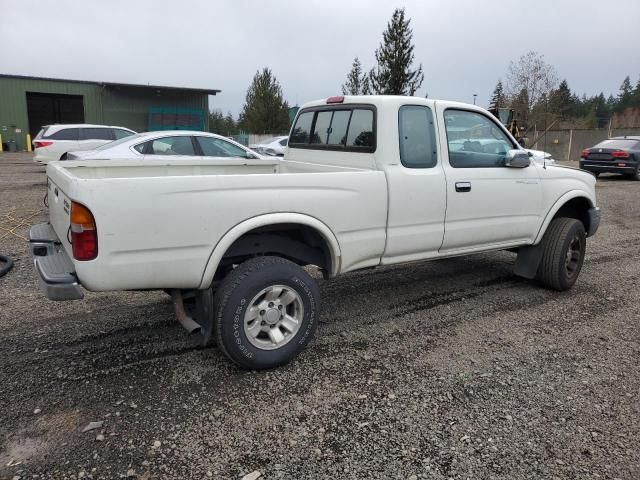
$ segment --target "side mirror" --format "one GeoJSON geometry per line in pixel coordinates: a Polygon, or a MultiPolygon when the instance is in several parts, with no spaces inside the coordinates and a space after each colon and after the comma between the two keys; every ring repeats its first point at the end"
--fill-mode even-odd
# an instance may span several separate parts
{"type": "Polygon", "coordinates": [[[259,159],[259,157],[255,154],[249,151],[246,151],[245,153],[245,157],[248,159],[259,159]]]}
{"type": "Polygon", "coordinates": [[[507,152],[505,162],[505,167],[516,168],[527,168],[530,164],[530,158],[528,152],[524,150],[512,149],[507,152]]]}

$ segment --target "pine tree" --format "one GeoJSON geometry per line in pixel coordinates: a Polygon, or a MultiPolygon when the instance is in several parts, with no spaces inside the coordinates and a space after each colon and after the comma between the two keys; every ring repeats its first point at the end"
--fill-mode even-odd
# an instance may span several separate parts
{"type": "Polygon", "coordinates": [[[503,85],[501,80],[499,80],[493,92],[490,103],[489,108],[490,111],[497,111],[502,108],[506,108],[506,97],[504,93],[503,85]]]}
{"type": "Polygon", "coordinates": [[[239,122],[244,130],[253,133],[281,133],[289,130],[288,104],[284,101],[280,84],[268,68],[264,68],[262,72],[257,71],[251,84],[247,91],[246,98],[239,122]]]}
{"type": "Polygon", "coordinates": [[[421,64],[417,69],[412,69],[414,58],[412,39],[413,34],[410,25],[410,19],[405,19],[405,13],[404,8],[395,10],[391,19],[387,25],[380,48],[375,51],[377,66],[369,72],[370,87],[373,93],[378,94],[401,95],[414,95],[417,89],[421,87],[424,77],[421,64]]]}
{"type": "Polygon", "coordinates": [[[631,84],[629,76],[626,76],[621,85],[620,89],[620,93],[619,97],[623,98],[631,94],[632,90],[631,84]]]}
{"type": "Polygon", "coordinates": [[[225,127],[224,124],[224,118],[223,114],[221,110],[215,110],[209,113],[209,132],[219,134],[224,134],[225,127]]]}
{"type": "Polygon", "coordinates": [[[633,90],[631,84],[630,77],[626,76],[622,83],[620,87],[620,92],[618,96],[618,102],[616,110],[622,112],[628,107],[629,107],[632,99],[633,90]]]}
{"type": "Polygon", "coordinates": [[[227,136],[233,135],[237,133],[238,133],[238,128],[237,124],[232,115],[231,112],[228,112],[224,119],[224,124],[227,136]]]}
{"type": "Polygon", "coordinates": [[[225,136],[230,136],[236,134],[238,129],[235,121],[230,111],[225,117],[220,109],[218,109],[211,112],[209,118],[209,131],[218,134],[225,136]]]}
{"type": "Polygon", "coordinates": [[[630,106],[636,108],[640,107],[640,78],[639,78],[633,90],[631,97],[630,106]]]}
{"type": "Polygon", "coordinates": [[[593,100],[594,104],[594,111],[597,123],[597,127],[601,128],[605,126],[608,122],[610,117],[610,112],[607,106],[607,102],[603,93],[598,94],[600,95],[595,96],[593,100]]]}
{"type": "Polygon", "coordinates": [[[367,74],[362,72],[362,68],[361,63],[358,57],[356,57],[353,62],[351,70],[347,77],[347,81],[342,86],[342,93],[345,95],[366,95],[370,94],[369,81],[367,74]]]}
{"type": "Polygon", "coordinates": [[[558,88],[551,93],[550,97],[549,108],[550,112],[555,114],[563,119],[569,118],[572,114],[573,102],[572,103],[573,95],[565,78],[560,84],[558,88]]]}

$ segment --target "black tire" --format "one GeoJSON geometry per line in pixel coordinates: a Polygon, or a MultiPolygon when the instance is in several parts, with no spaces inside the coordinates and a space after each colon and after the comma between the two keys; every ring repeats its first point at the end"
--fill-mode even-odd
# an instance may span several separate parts
{"type": "Polygon", "coordinates": [[[640,162],[638,162],[638,164],[636,167],[635,173],[629,176],[633,180],[640,181],[640,162]]]}
{"type": "Polygon", "coordinates": [[[241,264],[224,278],[216,292],[214,300],[214,329],[216,341],[224,354],[231,360],[243,368],[255,370],[273,368],[287,363],[302,351],[312,338],[319,320],[320,297],[318,284],[309,274],[296,264],[283,258],[272,256],[264,256],[251,259],[241,264]],[[265,289],[277,285],[285,286],[298,294],[302,309],[298,330],[280,347],[269,350],[262,349],[252,343],[245,332],[245,314],[257,295],[265,289]]]}
{"type": "Polygon", "coordinates": [[[586,250],[586,234],[583,223],[573,218],[555,218],[550,224],[546,231],[542,241],[543,255],[537,273],[538,279],[545,287],[561,291],[571,288],[577,280],[584,261],[586,250]]]}

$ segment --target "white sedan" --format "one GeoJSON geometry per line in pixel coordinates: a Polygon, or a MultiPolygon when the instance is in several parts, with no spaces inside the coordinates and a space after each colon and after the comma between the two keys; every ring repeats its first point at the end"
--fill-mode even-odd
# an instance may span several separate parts
{"type": "Polygon", "coordinates": [[[70,152],[67,156],[67,160],[110,159],[142,159],[146,158],[179,160],[181,157],[187,160],[195,157],[204,158],[208,157],[223,158],[234,157],[252,159],[263,159],[263,157],[244,146],[225,137],[207,132],[178,130],[179,131],[159,131],[142,133],[106,144],[93,150],[76,152],[70,152]]]}
{"type": "Polygon", "coordinates": [[[284,156],[286,148],[288,144],[288,136],[280,136],[268,139],[255,145],[252,145],[251,148],[260,153],[265,155],[274,156],[284,156]]]}

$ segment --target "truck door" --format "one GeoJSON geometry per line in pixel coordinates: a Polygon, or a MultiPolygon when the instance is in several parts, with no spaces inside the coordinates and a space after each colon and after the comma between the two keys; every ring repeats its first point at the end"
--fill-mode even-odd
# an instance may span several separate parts
{"type": "Polygon", "coordinates": [[[513,168],[505,166],[506,153],[511,149],[519,148],[494,119],[482,112],[456,107],[446,109],[438,115],[441,131],[447,134],[445,154],[449,157],[443,162],[447,180],[447,203],[444,241],[440,253],[451,253],[458,250],[505,246],[533,241],[540,221],[542,191],[538,169],[534,162],[526,168],[513,168]]]}
{"type": "Polygon", "coordinates": [[[397,124],[386,125],[387,129],[398,133],[398,141],[394,144],[386,145],[384,154],[392,158],[384,168],[387,179],[389,200],[387,228],[387,242],[381,264],[386,264],[423,259],[436,256],[443,240],[446,199],[446,184],[441,159],[439,158],[433,110],[426,105],[404,105],[398,109],[397,124]]]}

